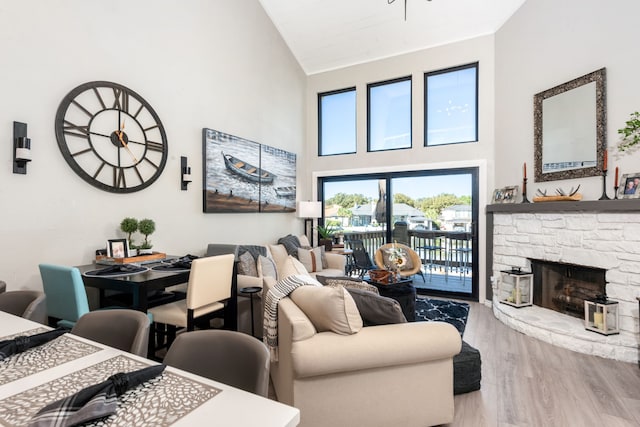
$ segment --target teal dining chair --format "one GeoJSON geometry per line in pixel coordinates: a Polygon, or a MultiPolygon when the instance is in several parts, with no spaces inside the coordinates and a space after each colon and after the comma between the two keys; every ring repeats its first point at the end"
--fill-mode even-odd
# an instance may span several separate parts
{"type": "Polygon", "coordinates": [[[57,326],[63,327],[71,329],[80,317],[90,311],[87,296],[80,271],[76,267],[71,267],[48,264],[39,264],[39,268],[42,280],[44,292],[46,296],[47,315],[51,318],[58,319],[57,326]]]}

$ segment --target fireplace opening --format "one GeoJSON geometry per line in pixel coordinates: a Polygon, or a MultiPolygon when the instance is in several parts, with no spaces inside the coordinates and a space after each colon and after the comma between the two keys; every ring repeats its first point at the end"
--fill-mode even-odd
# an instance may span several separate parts
{"type": "Polygon", "coordinates": [[[584,318],[584,299],[593,299],[606,294],[606,287],[605,276],[606,270],[587,266],[560,263],[531,259],[531,264],[534,277],[533,304],[559,312],[580,318],[584,318]]]}

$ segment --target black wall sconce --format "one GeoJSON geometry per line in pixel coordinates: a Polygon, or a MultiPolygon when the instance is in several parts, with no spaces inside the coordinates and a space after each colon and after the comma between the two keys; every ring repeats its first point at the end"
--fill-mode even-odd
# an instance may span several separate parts
{"type": "Polygon", "coordinates": [[[31,143],[30,138],[27,138],[27,124],[13,121],[13,173],[20,174],[26,174],[27,170],[27,164],[31,159],[31,143]]]}
{"type": "Polygon", "coordinates": [[[181,156],[181,190],[186,191],[188,185],[191,181],[191,169],[187,164],[187,157],[183,156],[181,156]]]}

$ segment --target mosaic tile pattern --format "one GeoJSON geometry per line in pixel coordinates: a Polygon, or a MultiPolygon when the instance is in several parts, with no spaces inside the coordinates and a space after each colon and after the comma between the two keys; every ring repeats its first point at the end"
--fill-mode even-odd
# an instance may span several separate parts
{"type": "MultiPolygon", "coordinates": [[[[0,386],[8,383],[43,371],[91,354],[101,350],[101,348],[74,339],[65,334],[50,342],[10,357],[0,362],[0,386]]],[[[4,340],[23,335],[32,335],[49,330],[43,327],[1,338],[4,340]]]]}
{"type": "MultiPolygon", "coordinates": [[[[132,390],[128,391],[120,397],[116,414],[110,417],[90,423],[83,426],[149,426],[160,427],[170,425],[194,410],[223,391],[214,387],[197,382],[174,373],[165,371],[162,375],[132,390]]],[[[0,401],[0,423],[13,426],[25,426],[31,417],[46,405],[76,392],[86,387],[103,381],[117,372],[128,372],[144,368],[148,364],[123,356],[117,356],[107,360],[0,401]]]]}

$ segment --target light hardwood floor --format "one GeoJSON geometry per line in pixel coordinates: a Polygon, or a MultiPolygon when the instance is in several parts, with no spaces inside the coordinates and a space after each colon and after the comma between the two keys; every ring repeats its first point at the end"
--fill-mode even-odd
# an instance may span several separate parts
{"type": "Polygon", "coordinates": [[[477,303],[472,303],[463,340],[480,350],[482,361],[482,377],[481,390],[455,396],[455,422],[446,425],[453,427],[470,426],[474,427],[493,426],[507,427],[514,426],[610,427],[625,426],[640,426],[640,369],[637,364],[625,363],[582,354],[557,347],[527,336],[504,325],[494,317],[490,308],[477,303]]]}

